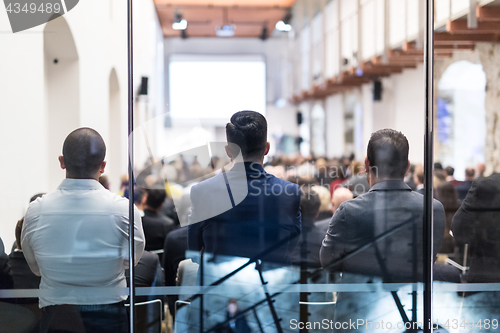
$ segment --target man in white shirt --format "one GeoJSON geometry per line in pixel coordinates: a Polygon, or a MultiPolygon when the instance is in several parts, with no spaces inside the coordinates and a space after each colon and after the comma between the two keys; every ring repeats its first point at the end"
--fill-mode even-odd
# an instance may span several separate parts
{"type": "MultiPolygon", "coordinates": [[[[126,288],[125,270],[128,266],[128,254],[129,204],[128,200],[106,190],[98,181],[99,177],[103,172],[106,164],[104,160],[106,149],[103,139],[95,130],[88,128],[79,128],[68,135],[63,146],[63,154],[59,158],[61,168],[66,170],[66,177],[56,191],[47,194],[33,202],[27,210],[21,237],[21,243],[27,262],[34,273],[41,276],[40,291],[40,307],[43,311],[41,331],[46,330],[59,307],[70,305],[77,307],[87,332],[128,332],[127,314],[123,305],[126,296],[108,294],[93,288],[126,288]]],[[[145,247],[143,230],[139,211],[135,209],[134,221],[135,239],[135,265],[139,262],[145,247]]]]}

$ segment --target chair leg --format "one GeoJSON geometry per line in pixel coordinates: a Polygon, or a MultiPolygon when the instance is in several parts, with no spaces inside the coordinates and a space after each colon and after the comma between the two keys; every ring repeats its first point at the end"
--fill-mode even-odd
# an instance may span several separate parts
{"type": "Polygon", "coordinates": [[[280,323],[281,319],[278,316],[274,307],[274,302],[271,297],[268,291],[266,286],[267,282],[264,280],[262,272],[261,262],[259,259],[256,264],[256,269],[258,270],[260,279],[262,284],[264,288],[266,299],[272,315],[278,333],[283,333],[283,331],[280,323]]]}

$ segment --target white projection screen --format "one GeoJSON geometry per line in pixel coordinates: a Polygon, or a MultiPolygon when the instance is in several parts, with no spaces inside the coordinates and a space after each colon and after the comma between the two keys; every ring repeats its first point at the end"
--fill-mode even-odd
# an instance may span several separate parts
{"type": "Polygon", "coordinates": [[[188,119],[192,118],[205,119],[229,119],[232,114],[241,110],[251,110],[259,112],[265,115],[266,103],[266,66],[264,57],[259,55],[249,56],[230,55],[226,56],[174,54],[170,56],[169,67],[169,100],[170,118],[175,119],[188,119]]]}

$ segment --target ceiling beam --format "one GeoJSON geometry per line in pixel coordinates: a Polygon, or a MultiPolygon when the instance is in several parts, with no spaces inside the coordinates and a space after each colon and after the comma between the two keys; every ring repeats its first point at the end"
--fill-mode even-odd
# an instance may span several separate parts
{"type": "Polygon", "coordinates": [[[484,7],[477,7],[476,10],[476,15],[479,21],[484,21],[482,22],[489,21],[500,22],[500,6],[490,6],[486,7],[482,6],[484,7]]]}
{"type": "Polygon", "coordinates": [[[477,28],[468,28],[467,24],[467,20],[456,20],[454,21],[448,21],[446,25],[446,31],[451,33],[466,34],[495,34],[500,33],[500,21],[484,21],[478,22],[477,28]]]}

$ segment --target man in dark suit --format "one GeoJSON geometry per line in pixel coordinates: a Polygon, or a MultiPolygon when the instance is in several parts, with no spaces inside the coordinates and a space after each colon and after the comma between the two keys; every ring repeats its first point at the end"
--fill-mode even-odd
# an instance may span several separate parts
{"type": "Polygon", "coordinates": [[[189,216],[188,237],[188,246],[190,250],[198,250],[202,248],[209,253],[243,257],[253,257],[265,250],[271,250],[266,255],[260,256],[260,259],[278,262],[289,262],[291,252],[297,243],[301,231],[300,190],[298,185],[279,179],[265,172],[263,166],[263,160],[270,147],[267,137],[267,121],[261,114],[251,111],[241,111],[233,115],[226,127],[227,144],[226,152],[233,163],[232,168],[194,186],[191,190],[192,209],[189,216]]]}
{"type": "MultiPolygon", "coordinates": [[[[422,232],[424,196],[411,190],[404,182],[404,177],[410,165],[408,159],[409,145],[405,136],[400,132],[390,129],[374,132],[369,140],[365,165],[368,179],[371,187],[367,193],[356,198],[342,203],[332,218],[320,252],[322,267],[337,271],[341,271],[381,277],[386,282],[413,282],[418,273],[420,281],[422,272],[422,232]],[[330,266],[348,253],[366,245],[369,246],[352,257],[333,267],[330,266]],[[417,261],[418,272],[413,271],[413,260],[417,261]],[[380,237],[383,233],[388,233],[387,237],[380,237]]],[[[445,214],[442,204],[434,199],[434,258],[441,247],[445,223],[445,214]]]]}
{"type": "Polygon", "coordinates": [[[466,197],[469,190],[470,189],[475,177],[475,170],[472,168],[466,168],[465,175],[465,181],[462,182],[455,187],[458,193],[458,195],[459,199],[463,201],[466,197]]]}
{"type": "Polygon", "coordinates": [[[500,174],[496,173],[488,177],[477,178],[472,184],[464,201],[452,220],[452,231],[457,243],[463,247],[467,243],[469,246],[468,254],[470,259],[469,263],[470,267],[466,278],[467,282],[481,283],[482,282],[500,282],[500,174]]]}
{"type": "Polygon", "coordinates": [[[142,221],[146,242],[146,251],[153,251],[163,249],[164,242],[167,234],[175,228],[174,221],[164,215],[159,213],[166,198],[166,191],[161,189],[150,189],[146,191],[146,199],[144,207],[144,216],[142,217],[142,221]]]}

